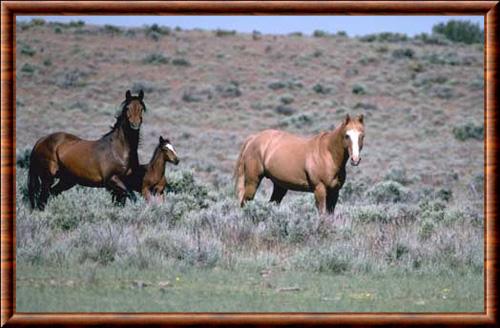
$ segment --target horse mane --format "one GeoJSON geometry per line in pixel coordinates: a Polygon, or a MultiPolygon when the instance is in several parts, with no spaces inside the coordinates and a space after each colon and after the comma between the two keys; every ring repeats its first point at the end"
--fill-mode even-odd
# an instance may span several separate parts
{"type": "Polygon", "coordinates": [[[155,148],[155,149],[151,158],[149,162],[148,161],[148,165],[153,163],[153,161],[156,157],[159,151],[160,153],[161,149],[161,145],[159,143],[155,148]]]}

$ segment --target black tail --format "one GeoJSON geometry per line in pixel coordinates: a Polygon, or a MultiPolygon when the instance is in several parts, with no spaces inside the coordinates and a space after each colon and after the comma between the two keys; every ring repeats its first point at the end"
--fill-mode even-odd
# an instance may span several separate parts
{"type": "Polygon", "coordinates": [[[33,160],[33,154],[30,158],[30,163],[28,177],[28,191],[30,204],[32,209],[34,209],[36,205],[37,199],[39,197],[40,187],[40,181],[36,167],[35,168],[36,165],[33,160]]]}

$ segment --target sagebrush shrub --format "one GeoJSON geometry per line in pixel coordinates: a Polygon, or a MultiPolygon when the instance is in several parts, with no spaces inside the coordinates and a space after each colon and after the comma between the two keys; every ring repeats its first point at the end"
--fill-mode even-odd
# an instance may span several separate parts
{"type": "Polygon", "coordinates": [[[386,180],[378,183],[374,185],[367,191],[367,195],[370,199],[376,203],[380,203],[391,202],[395,203],[399,202],[403,202],[409,199],[410,195],[410,191],[399,182],[386,180]]]}
{"type": "Polygon", "coordinates": [[[464,141],[470,139],[483,140],[484,136],[484,124],[478,124],[473,122],[469,122],[458,126],[453,127],[452,132],[455,138],[460,141],[464,141]]]}

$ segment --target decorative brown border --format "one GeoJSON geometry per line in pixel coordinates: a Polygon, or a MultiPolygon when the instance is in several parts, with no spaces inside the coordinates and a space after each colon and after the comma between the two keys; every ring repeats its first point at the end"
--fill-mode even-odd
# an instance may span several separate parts
{"type": "Polygon", "coordinates": [[[130,1],[126,2],[94,1],[3,1],[1,7],[1,211],[1,325],[16,326],[69,325],[73,326],[92,325],[201,325],[205,324],[218,325],[240,324],[253,325],[311,325],[344,324],[357,325],[380,324],[410,325],[431,324],[461,325],[470,324],[493,325],[498,324],[496,275],[497,271],[497,205],[496,201],[498,137],[497,131],[498,63],[498,1],[336,1],[171,1],[167,2],[151,1],[130,1]],[[236,15],[300,15],[331,15],[335,14],[378,15],[484,15],[485,19],[485,157],[485,211],[486,217],[485,230],[486,312],[477,314],[463,313],[454,314],[358,313],[341,314],[315,313],[160,313],[101,313],[37,314],[15,313],[15,247],[15,198],[14,187],[15,165],[15,43],[15,15],[61,15],[65,14],[106,15],[115,14],[151,15],[155,14],[172,15],[196,15],[200,14],[217,15],[225,14],[236,15]]]}

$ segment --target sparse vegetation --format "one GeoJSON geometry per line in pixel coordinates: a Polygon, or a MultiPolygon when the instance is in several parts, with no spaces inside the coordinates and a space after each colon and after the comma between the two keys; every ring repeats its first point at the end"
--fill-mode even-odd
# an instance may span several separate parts
{"type": "Polygon", "coordinates": [[[236,35],[236,31],[234,30],[228,30],[218,29],[215,31],[215,35],[218,37],[232,36],[236,35]]]}
{"type": "Polygon", "coordinates": [[[359,39],[364,42],[403,42],[408,40],[408,36],[406,34],[398,33],[385,32],[383,33],[375,34],[371,34],[364,36],[360,37],[359,39]]]}
{"type": "Polygon", "coordinates": [[[470,122],[457,126],[453,127],[453,131],[452,129],[453,134],[457,140],[464,141],[469,139],[482,140],[483,140],[484,136],[484,125],[479,125],[475,123],[471,122],[470,122]]]}
{"type": "Polygon", "coordinates": [[[403,48],[399,49],[395,49],[392,53],[392,57],[397,59],[406,58],[413,58],[415,55],[415,51],[410,48],[403,48]]]}
{"type": "Polygon", "coordinates": [[[329,35],[329,33],[325,31],[319,30],[315,30],[313,33],[313,37],[321,38],[324,37],[328,37],[329,35]]]}
{"type": "Polygon", "coordinates": [[[366,94],[366,91],[364,86],[360,84],[354,84],[352,88],[352,93],[356,95],[362,95],[366,94]]]}
{"type": "Polygon", "coordinates": [[[143,63],[148,64],[157,65],[164,64],[168,64],[170,60],[170,59],[161,53],[152,53],[148,55],[142,60],[143,63]]]}
{"type": "Polygon", "coordinates": [[[173,66],[191,66],[191,64],[187,59],[183,58],[173,58],[171,62],[173,66]]]}

